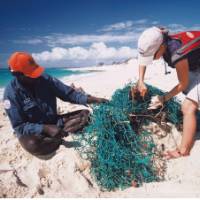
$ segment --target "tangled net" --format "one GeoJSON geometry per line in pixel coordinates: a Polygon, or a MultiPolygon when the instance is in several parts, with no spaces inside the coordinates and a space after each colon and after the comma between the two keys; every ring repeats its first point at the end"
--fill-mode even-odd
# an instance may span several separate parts
{"type": "Polygon", "coordinates": [[[133,84],[130,83],[122,89],[117,89],[109,103],[94,106],[91,122],[83,131],[85,133],[76,138],[82,145],[78,149],[84,159],[90,160],[91,164],[91,171],[97,182],[101,187],[101,189],[111,190],[119,188],[123,189],[132,186],[136,187],[145,182],[159,181],[159,180],[163,179],[159,168],[156,164],[156,160],[161,156],[153,141],[152,134],[144,129],[143,125],[147,124],[153,121],[159,124],[159,126],[169,132],[167,122],[170,122],[175,125],[179,126],[182,122],[182,116],[180,110],[180,104],[174,99],[168,101],[162,109],[151,111],[147,109],[152,95],[163,95],[162,91],[154,87],[148,85],[148,96],[147,94],[144,100],[137,96],[133,99],[130,98],[130,90],[133,84]]]}

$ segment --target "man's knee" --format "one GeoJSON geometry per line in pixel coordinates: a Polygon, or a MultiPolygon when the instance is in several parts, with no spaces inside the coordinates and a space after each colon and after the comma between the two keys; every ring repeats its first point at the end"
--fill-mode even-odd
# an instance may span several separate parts
{"type": "Polygon", "coordinates": [[[39,148],[41,139],[42,138],[38,138],[37,136],[31,135],[33,136],[21,136],[19,140],[23,148],[25,149],[31,153],[33,153],[33,154],[37,152],[39,148]]]}
{"type": "Polygon", "coordinates": [[[47,138],[47,137],[31,135],[32,136],[22,136],[19,138],[20,144],[21,142],[22,147],[30,153],[34,155],[46,155],[51,153],[57,150],[59,147],[61,143],[61,140],[52,138],[47,138]]]}

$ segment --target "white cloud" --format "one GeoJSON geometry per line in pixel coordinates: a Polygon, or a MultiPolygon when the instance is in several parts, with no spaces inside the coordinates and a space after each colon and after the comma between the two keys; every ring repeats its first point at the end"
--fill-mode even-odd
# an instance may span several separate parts
{"type": "Polygon", "coordinates": [[[106,31],[104,32],[111,31],[122,30],[127,29],[133,26],[133,22],[131,21],[127,21],[125,22],[121,22],[105,26],[101,29],[98,31],[106,31]]]}
{"type": "Polygon", "coordinates": [[[136,20],[132,22],[135,24],[147,24],[148,20],[146,19],[139,19],[141,20],[136,20]]]}
{"type": "Polygon", "coordinates": [[[42,39],[34,38],[33,39],[21,40],[15,40],[14,43],[26,44],[35,45],[43,43],[43,40],[42,39]]]}
{"type": "Polygon", "coordinates": [[[113,33],[107,34],[103,34],[97,35],[99,34],[83,35],[78,35],[62,34],[58,34],[50,36],[46,36],[45,39],[47,42],[48,46],[53,47],[57,46],[72,45],[76,45],[92,43],[96,42],[113,43],[126,43],[133,42],[137,41],[139,35],[137,34],[139,33],[130,32],[128,32],[124,34],[111,34],[113,33]]]}
{"type": "MultiPolygon", "coordinates": [[[[131,30],[137,28],[139,26],[145,25],[149,22],[148,21],[147,19],[139,19],[141,20],[136,20],[132,21],[130,20],[122,22],[120,22],[104,26],[102,29],[98,30],[99,31],[105,32],[116,31],[127,30],[131,30]]],[[[156,21],[152,22],[155,23],[155,22],[156,21]]]]}
{"type": "Polygon", "coordinates": [[[190,26],[190,27],[182,25],[183,24],[179,24],[173,23],[175,24],[170,24],[166,26],[171,32],[179,32],[193,30],[200,30],[200,24],[195,24],[190,26]]]}
{"type": "MultiPolygon", "coordinates": [[[[155,21],[150,21],[146,19],[141,19],[139,20],[129,20],[122,22],[114,23],[109,25],[105,25],[102,29],[98,30],[96,34],[65,34],[61,33],[48,35],[43,37],[37,37],[29,39],[17,40],[13,41],[16,43],[28,44],[32,45],[41,44],[46,45],[52,48],[57,46],[64,47],[71,45],[71,46],[78,45],[89,45],[93,43],[100,42],[107,43],[105,44],[113,43],[121,45],[128,44],[132,44],[136,45],[138,39],[140,34],[147,28],[151,26],[156,26],[161,25],[159,21],[153,20],[155,21]]],[[[170,32],[177,32],[189,30],[198,30],[200,27],[200,25],[198,24],[187,27],[181,24],[175,23],[166,25],[162,25],[170,30],[170,32]]]]}
{"type": "Polygon", "coordinates": [[[154,21],[150,24],[154,25],[158,25],[159,23],[159,21],[154,21]]]}
{"type": "Polygon", "coordinates": [[[179,32],[187,30],[187,26],[186,28],[184,25],[173,23],[175,24],[171,24],[167,25],[167,28],[172,32],[179,32]]]}
{"type": "MultiPolygon", "coordinates": [[[[85,63],[89,64],[94,63],[108,61],[112,62],[114,60],[124,59],[135,56],[138,53],[132,48],[137,46],[137,41],[141,33],[148,27],[161,25],[159,21],[150,21],[146,19],[139,20],[130,20],[106,25],[99,30],[95,33],[89,34],[65,34],[61,33],[57,34],[53,34],[42,37],[36,37],[34,38],[15,41],[15,42],[27,44],[42,44],[48,46],[46,51],[39,53],[34,53],[33,55],[38,61],[43,63],[47,66],[52,63],[56,66],[60,65],[66,66],[67,63],[74,63],[81,64],[85,63]]],[[[196,30],[200,29],[200,24],[195,24],[188,27],[181,24],[175,23],[171,23],[173,24],[163,25],[163,26],[169,29],[171,33],[176,32],[190,30],[196,30]]]]}
{"type": "Polygon", "coordinates": [[[48,35],[43,37],[37,37],[29,39],[17,40],[13,41],[16,43],[27,44],[31,44],[33,45],[38,44],[42,44],[46,45],[50,47],[54,47],[61,46],[61,47],[69,45],[78,45],[91,44],[96,42],[113,43],[123,44],[128,43],[132,43],[136,42],[138,38],[140,33],[146,28],[150,26],[151,25],[147,24],[147,20],[145,19],[140,19],[142,20],[137,20],[133,21],[129,20],[124,22],[115,23],[110,25],[105,26],[101,29],[96,32],[103,31],[103,33],[95,34],[65,34],[61,33],[48,35]],[[119,32],[124,29],[124,32],[119,32]]]}
{"type": "Polygon", "coordinates": [[[61,33],[48,35],[43,37],[39,37],[28,39],[14,41],[15,43],[32,44],[40,44],[42,43],[50,47],[55,47],[59,46],[62,47],[72,45],[80,45],[91,44],[96,42],[111,43],[122,44],[126,44],[130,43],[131,44],[136,43],[140,33],[148,27],[154,25],[158,23],[157,21],[150,22],[149,23],[147,19],[142,19],[138,20],[132,20],[134,21],[128,20],[129,21],[120,22],[109,25],[104,26],[102,29],[96,31],[98,32],[100,31],[104,33],[92,34],[65,34],[61,33]],[[123,34],[122,32],[123,29],[123,34]]]}
{"type": "Polygon", "coordinates": [[[196,24],[192,26],[191,29],[192,30],[200,30],[200,24],[196,24]]]}
{"type": "Polygon", "coordinates": [[[58,47],[52,48],[51,51],[44,51],[40,53],[33,53],[33,57],[37,60],[38,63],[49,64],[51,64],[49,62],[55,63],[56,62],[60,62],[65,63],[65,67],[69,60],[70,61],[76,60],[76,63],[82,63],[90,61],[92,63],[102,62],[109,61],[125,59],[136,56],[137,52],[136,50],[131,48],[127,46],[120,47],[118,48],[112,47],[108,47],[105,43],[101,42],[99,43],[94,43],[90,46],[87,48],[85,48],[78,46],[70,48],[66,48],[58,47]]]}
{"type": "Polygon", "coordinates": [[[46,45],[52,48],[53,47],[62,46],[60,47],[72,45],[86,45],[91,44],[96,42],[113,43],[123,44],[128,43],[132,43],[136,42],[139,36],[139,32],[137,32],[130,31],[123,34],[106,33],[102,34],[78,34],[74,35],[70,34],[53,34],[51,35],[33,39],[14,40],[13,42],[19,44],[28,44],[32,45],[41,44],[46,45]]]}

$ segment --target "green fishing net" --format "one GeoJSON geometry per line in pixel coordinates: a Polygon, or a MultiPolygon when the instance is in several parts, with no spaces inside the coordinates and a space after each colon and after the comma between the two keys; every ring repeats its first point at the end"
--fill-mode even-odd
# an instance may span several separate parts
{"type": "MultiPolygon", "coordinates": [[[[163,95],[162,91],[152,86],[148,85],[148,93],[144,99],[140,98],[136,100],[130,98],[130,94],[129,94],[131,87],[135,84],[129,83],[122,89],[116,90],[110,102],[103,104],[94,106],[91,121],[87,127],[82,131],[85,133],[75,137],[81,144],[81,147],[77,148],[84,159],[88,159],[91,163],[91,172],[93,176],[102,189],[109,190],[113,190],[119,188],[123,189],[131,186],[139,186],[145,182],[159,181],[163,178],[159,174],[158,169],[155,163],[158,154],[156,146],[151,135],[153,134],[140,127],[144,124],[147,124],[151,122],[151,118],[139,117],[131,118],[131,115],[137,116],[138,115],[143,115],[154,116],[158,114],[160,110],[151,111],[147,109],[150,102],[151,97],[155,95],[163,95]]],[[[162,109],[162,113],[165,113],[165,120],[175,125],[178,125],[182,123],[182,117],[180,109],[180,103],[173,99],[168,101],[162,109]]]]}

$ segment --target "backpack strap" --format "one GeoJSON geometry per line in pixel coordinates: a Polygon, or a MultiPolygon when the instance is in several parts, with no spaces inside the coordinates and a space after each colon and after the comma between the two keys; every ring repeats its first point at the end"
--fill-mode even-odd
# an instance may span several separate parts
{"type": "Polygon", "coordinates": [[[176,51],[177,54],[183,54],[184,51],[192,45],[197,42],[200,41],[200,36],[198,37],[193,40],[192,40],[186,44],[176,51]]]}
{"type": "Polygon", "coordinates": [[[176,63],[178,60],[182,58],[186,55],[192,51],[197,50],[195,49],[200,48],[200,44],[194,48],[186,52],[184,51],[187,49],[197,42],[199,42],[200,40],[200,36],[198,37],[193,40],[192,40],[184,45],[175,52],[172,56],[171,61],[172,63],[176,63]]]}

